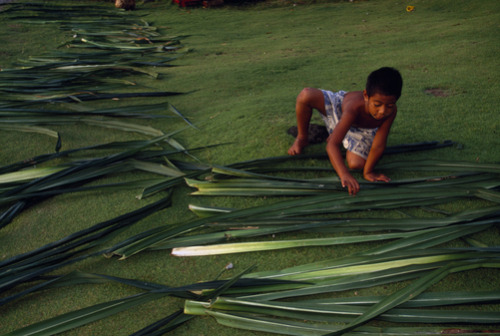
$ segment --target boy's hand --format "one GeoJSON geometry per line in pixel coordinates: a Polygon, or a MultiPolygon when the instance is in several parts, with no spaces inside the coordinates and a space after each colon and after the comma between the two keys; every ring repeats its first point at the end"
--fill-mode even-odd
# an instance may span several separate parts
{"type": "Polygon", "coordinates": [[[346,176],[341,177],[341,181],[342,185],[343,188],[347,187],[350,195],[356,195],[360,188],[359,184],[355,178],[352,175],[348,174],[344,175],[346,176]]]}
{"type": "Polygon", "coordinates": [[[372,182],[381,181],[385,182],[389,182],[391,180],[386,175],[378,173],[370,172],[368,173],[364,173],[364,178],[369,181],[372,182]]]}

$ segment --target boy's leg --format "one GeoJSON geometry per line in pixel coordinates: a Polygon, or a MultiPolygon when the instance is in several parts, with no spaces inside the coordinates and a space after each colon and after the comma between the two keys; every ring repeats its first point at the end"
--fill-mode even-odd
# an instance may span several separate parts
{"type": "Polygon", "coordinates": [[[304,88],[299,94],[296,101],[297,135],[293,145],[288,149],[288,154],[293,155],[301,154],[303,148],[308,145],[308,129],[313,109],[316,109],[325,116],[325,102],[322,90],[311,88],[304,88]]]}
{"type": "Polygon", "coordinates": [[[351,128],[347,133],[343,141],[343,144],[347,151],[346,156],[347,164],[350,169],[363,170],[366,163],[366,159],[369,155],[377,129],[355,129],[351,128]]]}
{"type": "Polygon", "coordinates": [[[362,157],[350,151],[346,151],[346,159],[348,166],[350,169],[359,170],[363,170],[366,160],[362,157]]]}

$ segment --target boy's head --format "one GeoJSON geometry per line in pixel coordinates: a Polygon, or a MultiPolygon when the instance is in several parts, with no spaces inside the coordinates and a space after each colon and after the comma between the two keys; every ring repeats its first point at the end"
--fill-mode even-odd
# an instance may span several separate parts
{"type": "Polygon", "coordinates": [[[370,97],[377,93],[387,96],[394,96],[397,100],[401,96],[402,86],[402,78],[398,70],[390,67],[383,67],[379,69],[374,71],[368,76],[365,91],[366,89],[366,94],[370,97]]]}

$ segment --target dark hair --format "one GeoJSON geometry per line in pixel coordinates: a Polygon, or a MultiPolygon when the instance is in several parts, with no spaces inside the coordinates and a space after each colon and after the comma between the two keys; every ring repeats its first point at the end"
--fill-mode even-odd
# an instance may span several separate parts
{"type": "Polygon", "coordinates": [[[366,91],[368,96],[370,97],[377,93],[389,96],[395,96],[398,100],[401,95],[403,81],[401,75],[398,70],[390,67],[383,67],[379,69],[374,71],[368,76],[366,86],[366,91]]]}

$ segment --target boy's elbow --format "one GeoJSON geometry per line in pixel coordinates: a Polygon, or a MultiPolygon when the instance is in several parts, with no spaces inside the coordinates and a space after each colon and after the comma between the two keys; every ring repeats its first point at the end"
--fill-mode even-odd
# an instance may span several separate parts
{"type": "Polygon", "coordinates": [[[334,141],[333,141],[329,138],[331,138],[330,136],[327,140],[325,148],[327,153],[328,154],[330,155],[336,152],[340,152],[340,144],[339,144],[334,141]]]}
{"type": "Polygon", "coordinates": [[[333,143],[331,133],[330,136],[327,138],[326,142],[326,146],[325,146],[327,153],[330,149],[336,145],[333,143]]]}

